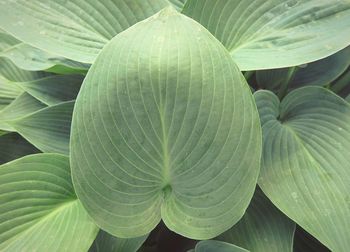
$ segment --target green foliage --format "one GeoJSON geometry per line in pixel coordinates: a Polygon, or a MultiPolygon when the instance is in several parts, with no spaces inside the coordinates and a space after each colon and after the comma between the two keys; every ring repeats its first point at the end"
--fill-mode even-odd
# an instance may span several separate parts
{"type": "Polygon", "coordinates": [[[324,251],[347,252],[350,245],[350,209],[349,205],[350,175],[350,0],[108,0],[0,0],[1,11],[0,20],[0,251],[44,251],[134,252],[183,251],[191,248],[196,252],[285,252],[324,251]]]}

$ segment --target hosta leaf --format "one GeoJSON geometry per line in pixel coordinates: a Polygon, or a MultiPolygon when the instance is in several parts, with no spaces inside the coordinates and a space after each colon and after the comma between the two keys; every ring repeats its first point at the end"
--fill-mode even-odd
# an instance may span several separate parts
{"type": "Polygon", "coordinates": [[[89,213],[101,228],[118,237],[131,238],[149,233],[163,219],[168,228],[184,236],[197,239],[213,238],[229,228],[241,218],[253,194],[259,169],[260,151],[260,134],[259,121],[249,88],[240,72],[223,46],[202,26],[171,8],[167,8],[144,22],[139,23],[114,38],[103,50],[89,72],[78,96],[73,119],[71,143],[71,156],[73,180],[77,194],[89,213]]]}
{"type": "Polygon", "coordinates": [[[150,16],[170,4],[167,0],[110,0],[106,1],[84,0],[33,0],[29,1],[25,0],[0,0],[0,4],[5,11],[0,16],[0,27],[20,40],[33,46],[58,55],[81,62],[92,63],[99,52],[107,42],[117,34],[128,28],[134,24],[150,16]]]}
{"type": "Polygon", "coordinates": [[[274,94],[268,91],[259,91],[255,94],[263,129],[263,150],[262,165],[259,180],[259,184],[263,191],[275,205],[304,229],[333,251],[347,251],[350,245],[350,218],[349,198],[350,184],[350,158],[349,154],[350,144],[350,105],[330,91],[319,87],[305,87],[296,90],[287,95],[281,103],[274,94]]]}
{"type": "MultiPolygon", "coordinates": [[[[350,47],[348,47],[335,54],[321,60],[300,66],[296,67],[294,75],[289,84],[289,89],[294,89],[303,86],[311,85],[318,86],[324,86],[329,84],[340,76],[349,67],[350,63],[350,47]]],[[[274,91],[278,90],[280,88],[288,74],[289,68],[280,68],[282,69],[277,69],[257,71],[256,75],[258,84],[261,87],[274,91]]]]}
{"type": "Polygon", "coordinates": [[[204,241],[200,241],[196,246],[194,252],[239,252],[248,252],[248,250],[241,248],[232,244],[231,244],[224,242],[212,240],[208,240],[204,241]]]}
{"type": "Polygon", "coordinates": [[[349,94],[346,98],[346,101],[350,102],[350,96],[349,94]]]}
{"type": "Polygon", "coordinates": [[[42,109],[36,112],[14,120],[5,121],[31,143],[43,152],[53,152],[65,154],[69,155],[69,143],[71,119],[74,105],[74,101],[66,102],[42,109]]]}
{"type": "Polygon", "coordinates": [[[38,72],[28,71],[21,69],[18,67],[11,61],[5,58],[0,58],[0,75],[9,81],[17,82],[24,81],[28,81],[44,77],[50,75],[50,74],[42,72],[38,72]]]}
{"type": "Polygon", "coordinates": [[[1,134],[0,132],[0,164],[2,164],[27,155],[37,153],[40,151],[37,149],[17,133],[13,133],[1,134]]]}
{"type": "Polygon", "coordinates": [[[12,36],[8,34],[0,32],[0,57],[6,58],[10,60],[17,66],[22,69],[30,71],[37,71],[46,70],[52,68],[57,65],[63,66],[72,71],[84,70],[88,68],[88,65],[77,62],[52,54],[48,53],[37,48],[31,46],[20,41],[16,39],[12,36]]]}
{"type": "Polygon", "coordinates": [[[145,240],[146,240],[147,236],[137,237],[138,238],[124,239],[118,238],[111,235],[101,230],[95,240],[92,246],[89,250],[89,252],[136,252],[141,246],[145,240]]]}
{"type": "Polygon", "coordinates": [[[56,251],[69,251],[82,252],[87,251],[96,236],[98,229],[92,221],[80,203],[75,196],[70,174],[69,161],[68,157],[56,154],[37,154],[22,158],[0,166],[0,195],[1,199],[0,204],[0,251],[35,251],[39,252],[56,251]]]}
{"type": "Polygon", "coordinates": [[[9,131],[15,131],[15,129],[5,122],[21,118],[34,112],[46,107],[47,106],[24,91],[22,94],[18,96],[18,97],[2,110],[0,112],[0,129],[6,130],[9,131]]]}
{"type": "Polygon", "coordinates": [[[323,0],[229,0],[218,0],[214,2],[210,0],[188,0],[182,12],[198,21],[220,40],[229,51],[241,70],[252,70],[278,68],[299,65],[324,58],[344,48],[350,44],[350,2],[346,0],[333,1],[323,0]]]}
{"type": "Polygon", "coordinates": [[[234,226],[229,230],[217,237],[216,239],[231,243],[250,250],[250,251],[265,252],[292,252],[294,231],[295,231],[295,224],[280,212],[266,197],[260,190],[256,190],[256,191],[248,209],[242,219],[234,226]]]}
{"type": "Polygon", "coordinates": [[[313,237],[305,231],[303,230],[299,227],[297,227],[294,237],[293,250],[295,252],[331,252],[328,248],[323,245],[313,237]]]}
{"type": "Polygon", "coordinates": [[[52,75],[44,78],[26,82],[17,83],[18,86],[22,88],[31,95],[44,103],[48,105],[54,105],[66,101],[70,101],[75,99],[79,91],[82,82],[85,76],[79,75],[52,75]]]}
{"type": "Polygon", "coordinates": [[[23,91],[22,89],[21,89],[16,85],[3,78],[0,75],[0,111],[4,109],[7,106],[20,95],[23,91]]]}

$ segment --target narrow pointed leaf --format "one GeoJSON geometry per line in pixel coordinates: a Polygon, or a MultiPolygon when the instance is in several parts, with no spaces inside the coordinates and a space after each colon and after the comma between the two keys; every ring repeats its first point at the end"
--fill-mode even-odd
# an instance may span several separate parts
{"type": "Polygon", "coordinates": [[[73,180],[77,194],[89,213],[102,229],[118,237],[130,238],[147,234],[163,219],[169,229],[189,238],[202,239],[213,238],[229,228],[241,218],[253,194],[259,169],[261,136],[259,122],[251,92],[242,75],[225,48],[202,26],[171,8],[167,8],[115,37],[103,50],[87,75],[78,96],[73,119],[71,143],[71,156],[73,180]]]}
{"type": "Polygon", "coordinates": [[[46,105],[41,102],[25,92],[24,92],[20,95],[7,106],[2,110],[0,112],[0,129],[2,129],[8,131],[15,131],[15,129],[6,122],[9,121],[14,120],[28,115],[34,113],[34,112],[46,107],[46,105]]]}
{"type": "Polygon", "coordinates": [[[92,63],[100,51],[107,42],[117,34],[128,28],[134,24],[150,16],[170,4],[167,0],[138,0],[134,1],[124,0],[97,1],[93,0],[72,0],[68,1],[64,0],[19,0],[15,1],[9,0],[0,0],[0,4],[5,11],[0,16],[0,27],[20,40],[38,48],[79,62],[92,63]]]}
{"type": "Polygon", "coordinates": [[[349,202],[350,180],[350,157],[349,153],[350,145],[350,104],[330,91],[319,87],[305,87],[295,90],[286,96],[281,103],[275,95],[268,91],[259,91],[255,94],[263,129],[263,150],[262,165],[259,180],[260,187],[273,203],[288,216],[308,232],[333,251],[347,251],[350,245],[350,213],[349,202]]]}
{"type": "Polygon", "coordinates": [[[40,110],[27,116],[12,120],[6,122],[31,143],[43,152],[53,152],[65,154],[69,155],[69,143],[71,119],[74,105],[74,101],[62,103],[49,107],[40,110]]]}
{"type": "Polygon", "coordinates": [[[92,246],[89,250],[89,252],[135,252],[139,249],[146,239],[148,235],[144,236],[135,238],[127,239],[118,238],[111,235],[101,230],[95,240],[92,246]]]}
{"type": "Polygon", "coordinates": [[[229,51],[241,70],[253,70],[279,68],[300,65],[326,57],[344,48],[350,44],[350,2],[346,0],[333,1],[323,0],[243,0],[218,0],[214,2],[210,0],[188,0],[182,12],[198,21],[222,42],[229,51]]]}
{"type": "Polygon", "coordinates": [[[27,82],[15,83],[31,95],[44,103],[48,105],[54,105],[62,102],[74,100],[78,93],[83,80],[85,76],[79,75],[55,75],[27,82]]]}
{"type": "Polygon", "coordinates": [[[22,89],[21,89],[16,85],[3,78],[0,75],[0,111],[4,109],[7,106],[20,95],[23,91],[22,89]]]}
{"type": "Polygon", "coordinates": [[[295,224],[278,210],[261,191],[257,189],[248,209],[242,219],[234,226],[229,230],[219,236],[216,239],[240,246],[251,251],[266,252],[292,252],[293,244],[293,239],[295,228],[295,224]]]}
{"type": "Polygon", "coordinates": [[[32,145],[26,140],[23,137],[16,133],[8,133],[6,134],[0,135],[0,164],[3,164],[18,158],[31,154],[37,153],[40,151],[32,145]]]}
{"type": "Polygon", "coordinates": [[[248,250],[241,248],[232,244],[231,244],[224,242],[212,240],[208,240],[204,241],[200,241],[196,246],[194,252],[239,252],[249,252],[248,250]]]}
{"type": "Polygon", "coordinates": [[[98,229],[75,196],[70,174],[69,161],[68,157],[56,154],[37,154],[22,158],[0,166],[0,195],[1,199],[0,204],[0,251],[34,251],[38,252],[57,251],[69,251],[82,252],[87,251],[96,236],[98,229]]]}

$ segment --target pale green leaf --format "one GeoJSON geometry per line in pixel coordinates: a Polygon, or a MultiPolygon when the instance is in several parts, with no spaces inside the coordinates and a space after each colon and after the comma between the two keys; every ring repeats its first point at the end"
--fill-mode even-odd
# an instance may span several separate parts
{"type": "Polygon", "coordinates": [[[238,223],[229,230],[219,236],[216,239],[240,246],[254,252],[292,252],[294,231],[295,231],[295,224],[278,210],[266,197],[259,189],[257,189],[251,202],[244,216],[238,223]]]}
{"type": "Polygon", "coordinates": [[[318,87],[305,87],[297,89],[286,96],[281,103],[275,95],[268,91],[259,91],[255,94],[263,129],[263,153],[261,170],[259,180],[260,187],[273,203],[284,213],[321,242],[334,251],[348,251],[350,244],[350,213],[349,202],[350,180],[350,157],[349,153],[350,145],[350,104],[326,89],[318,87]]]}
{"type": "Polygon", "coordinates": [[[346,101],[350,102],[350,94],[346,97],[346,101]]]}
{"type": "Polygon", "coordinates": [[[0,164],[6,163],[15,159],[31,154],[37,153],[40,151],[37,149],[17,133],[11,133],[1,134],[0,132],[0,164]]]}
{"type": "Polygon", "coordinates": [[[20,40],[26,43],[48,52],[56,54],[79,62],[92,63],[105,44],[117,34],[128,28],[134,24],[152,15],[163,8],[171,4],[166,0],[110,0],[106,1],[86,0],[33,0],[29,1],[25,0],[0,0],[0,6],[7,11],[1,12],[0,19],[0,27],[20,40]]]}
{"type": "Polygon", "coordinates": [[[89,252],[135,252],[139,249],[146,239],[148,235],[144,236],[135,238],[127,239],[118,238],[111,235],[101,230],[95,240],[92,246],[89,250],[89,252]]]}
{"type": "Polygon", "coordinates": [[[9,34],[0,32],[0,57],[4,57],[10,60],[17,66],[22,69],[30,71],[38,71],[51,69],[57,65],[63,66],[74,71],[84,70],[88,69],[89,65],[81,63],[66,59],[62,57],[51,54],[34,47],[33,47],[18,40],[9,34]]]}
{"type": "Polygon", "coordinates": [[[50,75],[49,73],[28,71],[21,69],[14,64],[13,62],[6,58],[0,58],[0,76],[1,76],[10,81],[16,82],[23,81],[28,81],[44,77],[50,75]]]}
{"type": "Polygon", "coordinates": [[[0,166],[0,199],[0,250],[9,252],[30,251],[43,252],[66,251],[83,252],[87,251],[96,236],[98,229],[75,196],[70,174],[69,161],[68,157],[56,154],[37,154],[18,159],[0,166]]]}
{"type": "Polygon", "coordinates": [[[85,76],[79,75],[52,75],[44,78],[26,82],[16,83],[16,84],[31,95],[44,103],[48,105],[54,105],[66,101],[70,101],[75,99],[78,93],[83,80],[85,76]]]}
{"type": "Polygon", "coordinates": [[[195,19],[208,29],[211,33],[221,41],[229,51],[241,70],[253,70],[279,68],[299,65],[318,60],[334,53],[344,48],[350,44],[350,0],[330,1],[326,0],[228,0],[188,0],[182,12],[195,19]]]}
{"type": "Polygon", "coordinates": [[[74,101],[71,101],[58,104],[50,107],[44,108],[36,112],[14,120],[5,121],[31,143],[43,152],[52,152],[65,154],[69,155],[69,145],[70,131],[71,119],[74,105],[74,101]]]}
{"type": "Polygon", "coordinates": [[[7,106],[5,108],[0,111],[0,129],[8,131],[14,131],[16,130],[5,121],[8,121],[15,120],[30,114],[36,111],[46,107],[46,105],[41,102],[25,92],[24,92],[20,95],[7,106]]]}
{"type": "Polygon", "coordinates": [[[231,244],[224,242],[212,240],[207,240],[205,241],[200,241],[196,246],[194,252],[249,252],[248,250],[241,248],[232,244],[231,244]]]}
{"type": "Polygon", "coordinates": [[[74,111],[71,141],[71,159],[73,179],[77,194],[87,210],[101,228],[118,237],[127,238],[140,236],[149,233],[162,218],[168,228],[184,236],[196,239],[210,239],[228,229],[242,217],[253,194],[259,169],[261,145],[261,131],[254,101],[243,76],[224,47],[205,29],[196,22],[171,8],[167,8],[143,22],[139,23],[117,36],[106,46],[90,69],[79,93],[74,111]]]}

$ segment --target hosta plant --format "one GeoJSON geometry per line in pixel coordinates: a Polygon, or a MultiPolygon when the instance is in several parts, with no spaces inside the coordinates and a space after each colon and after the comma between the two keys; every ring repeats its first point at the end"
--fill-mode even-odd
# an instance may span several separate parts
{"type": "Polygon", "coordinates": [[[350,0],[78,0],[0,0],[1,11],[0,20],[0,251],[80,251],[101,252],[168,251],[223,252],[248,251],[257,252],[348,251],[350,242],[350,0]]]}

